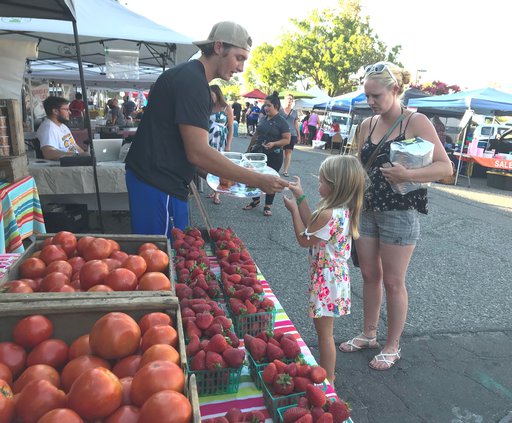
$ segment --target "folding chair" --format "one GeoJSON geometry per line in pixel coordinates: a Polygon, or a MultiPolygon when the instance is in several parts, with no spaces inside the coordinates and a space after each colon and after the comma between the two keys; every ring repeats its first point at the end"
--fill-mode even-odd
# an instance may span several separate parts
{"type": "Polygon", "coordinates": [[[342,136],[338,133],[337,133],[331,137],[331,146],[330,153],[331,151],[331,154],[336,143],[337,144],[339,145],[340,153],[341,154],[343,147],[343,140],[342,136]]]}

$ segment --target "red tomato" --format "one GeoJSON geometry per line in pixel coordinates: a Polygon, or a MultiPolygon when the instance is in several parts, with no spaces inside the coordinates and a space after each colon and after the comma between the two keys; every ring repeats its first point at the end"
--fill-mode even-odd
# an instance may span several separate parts
{"type": "Polygon", "coordinates": [[[136,289],[138,281],[137,282],[137,277],[131,270],[123,268],[118,268],[111,271],[105,278],[104,283],[109,286],[116,291],[132,291],[136,289]]]}
{"type": "Polygon", "coordinates": [[[52,367],[48,365],[42,364],[38,364],[26,368],[26,369],[17,379],[14,383],[13,388],[13,393],[16,394],[22,391],[25,386],[32,381],[37,380],[46,380],[56,387],[60,387],[60,377],[58,372],[52,367]]]}
{"type": "Polygon", "coordinates": [[[92,352],[90,348],[89,341],[89,334],[85,334],[73,341],[69,347],[68,354],[68,360],[70,361],[77,357],[84,355],[92,355],[92,352]]]}
{"type": "Polygon", "coordinates": [[[170,390],[165,390],[154,394],[146,401],[140,411],[138,423],[152,423],[156,422],[161,423],[190,423],[192,420],[192,408],[190,403],[186,397],[181,393],[170,390]]]}
{"type": "Polygon", "coordinates": [[[41,417],[36,423],[85,423],[77,413],[70,409],[64,408],[58,408],[48,412],[41,417]]]}
{"type": "Polygon", "coordinates": [[[141,355],[130,355],[118,361],[113,367],[112,371],[118,378],[133,377],[139,368],[140,367],[141,355]]]}
{"type": "Polygon", "coordinates": [[[9,367],[3,363],[1,361],[0,364],[0,380],[2,380],[6,382],[10,385],[12,385],[13,379],[12,373],[9,367]]]}
{"type": "Polygon", "coordinates": [[[85,260],[83,257],[77,256],[69,259],[68,262],[72,267],[72,275],[80,271],[81,267],[85,264],[85,260]]]}
{"type": "Polygon", "coordinates": [[[56,260],[56,261],[51,262],[46,268],[44,275],[45,276],[53,272],[60,272],[66,275],[70,278],[73,270],[71,264],[67,262],[69,261],[60,260],[56,260]]]}
{"type": "Polygon", "coordinates": [[[111,415],[102,422],[107,423],[138,423],[139,414],[140,412],[139,408],[132,405],[123,405],[111,415]]]}
{"type": "Polygon", "coordinates": [[[57,408],[63,408],[66,404],[66,394],[53,385],[47,380],[35,380],[28,383],[18,395],[15,404],[16,416],[25,423],[34,423],[47,412],[57,408]]]}
{"type": "Polygon", "coordinates": [[[108,258],[101,260],[106,263],[109,269],[109,271],[111,271],[120,267],[121,267],[121,262],[118,260],[111,258],[108,258]]]}
{"type": "Polygon", "coordinates": [[[30,293],[34,292],[33,290],[27,283],[20,280],[16,280],[14,281],[10,281],[5,283],[2,287],[7,289],[6,292],[9,293],[30,293]]]}
{"type": "Polygon", "coordinates": [[[63,369],[61,373],[61,381],[63,389],[68,392],[71,387],[73,383],[84,371],[99,367],[110,369],[110,365],[107,361],[95,356],[89,355],[84,355],[76,358],[68,362],[63,369]]]}
{"type": "Polygon", "coordinates": [[[83,258],[87,261],[98,259],[104,259],[109,257],[112,252],[112,245],[107,239],[103,238],[95,238],[89,243],[84,247],[83,253],[83,258]]]}
{"type": "Polygon", "coordinates": [[[77,278],[71,280],[69,283],[69,285],[73,287],[75,290],[76,291],[81,291],[80,281],[79,277],[75,277],[77,278]]]}
{"type": "Polygon", "coordinates": [[[169,291],[171,288],[171,283],[169,279],[164,273],[158,272],[147,272],[139,279],[138,290],[148,291],[165,290],[169,291]]]}
{"type": "Polygon", "coordinates": [[[160,312],[152,312],[154,313],[149,313],[145,315],[139,320],[138,324],[141,329],[141,333],[144,334],[150,327],[158,325],[173,325],[172,319],[168,314],[160,312]]]}
{"type": "Polygon", "coordinates": [[[77,250],[79,255],[82,256],[87,245],[95,239],[94,237],[90,236],[85,236],[81,238],[80,238],[77,243],[77,250]]]}
{"type": "Polygon", "coordinates": [[[19,268],[20,276],[23,278],[27,278],[31,279],[43,277],[46,266],[44,261],[38,258],[28,258],[21,263],[19,268]]]}
{"type": "Polygon", "coordinates": [[[175,364],[180,365],[180,356],[177,350],[173,347],[169,345],[163,344],[155,344],[150,347],[143,353],[140,364],[141,369],[145,365],[151,362],[160,360],[165,361],[169,361],[175,364]]]}
{"type": "Polygon", "coordinates": [[[142,351],[146,351],[150,346],[157,344],[165,344],[170,345],[177,349],[178,345],[178,335],[176,330],[172,326],[166,325],[157,325],[148,329],[142,337],[141,347],[142,351]]]}
{"type": "Polygon", "coordinates": [[[54,245],[49,245],[44,247],[41,251],[39,258],[44,261],[47,265],[52,262],[58,260],[67,260],[68,258],[66,253],[61,247],[54,245]]]}
{"type": "Polygon", "coordinates": [[[100,285],[95,285],[87,290],[89,292],[112,292],[114,291],[110,286],[102,284],[98,284],[100,285]]]}
{"type": "Polygon", "coordinates": [[[38,291],[42,278],[37,278],[37,280],[32,279],[28,279],[24,278],[26,279],[21,279],[21,281],[28,285],[34,292],[38,291]]]}
{"type": "Polygon", "coordinates": [[[101,419],[108,416],[121,406],[122,402],[123,388],[121,383],[117,377],[111,372],[104,368],[98,367],[84,372],[74,382],[67,396],[68,402],[68,406],[75,411],[84,419],[88,420],[101,419]]]}
{"type": "Polygon", "coordinates": [[[0,379],[0,423],[10,423],[13,421],[14,413],[14,403],[12,391],[7,381],[0,379]]]}
{"type": "Polygon", "coordinates": [[[80,271],[80,283],[81,289],[85,290],[85,291],[95,285],[102,284],[104,278],[109,272],[107,264],[100,260],[93,260],[88,262],[83,265],[80,271]]]}
{"type": "Polygon", "coordinates": [[[49,290],[48,292],[75,292],[76,290],[74,287],[69,284],[65,284],[61,286],[57,286],[49,290]]]}
{"type": "Polygon", "coordinates": [[[41,249],[49,245],[52,245],[53,241],[53,236],[51,237],[49,237],[44,240],[41,246],[41,249]]]}
{"type": "Polygon", "coordinates": [[[114,251],[110,256],[110,258],[117,260],[118,260],[122,265],[127,258],[128,258],[128,254],[126,252],[122,251],[114,251]]]}
{"type": "Polygon", "coordinates": [[[112,248],[112,252],[119,251],[120,251],[121,248],[119,243],[116,241],[111,239],[107,239],[109,243],[110,243],[112,248]]]}
{"type": "Polygon", "coordinates": [[[164,252],[158,249],[146,249],[139,254],[143,257],[147,264],[147,272],[164,272],[169,269],[169,256],[164,252]]]}
{"type": "Polygon", "coordinates": [[[76,250],[77,246],[77,240],[74,234],[70,232],[65,231],[61,231],[56,234],[53,238],[52,243],[61,247],[66,253],[68,257],[72,257],[76,250]]]}
{"type": "Polygon", "coordinates": [[[70,279],[66,274],[59,272],[53,272],[46,275],[41,282],[39,289],[43,292],[49,292],[55,289],[60,288],[69,283],[70,279]]]}
{"type": "Polygon", "coordinates": [[[48,318],[42,315],[31,315],[33,316],[28,316],[18,321],[13,330],[13,336],[14,342],[25,348],[32,348],[53,335],[53,324],[48,318]]]}
{"type": "Polygon", "coordinates": [[[140,407],[152,395],[157,392],[165,390],[171,390],[182,393],[185,385],[185,375],[181,368],[176,364],[166,361],[153,361],[139,369],[133,378],[131,386],[131,399],[134,404],[140,407]]]}
{"type": "Polygon", "coordinates": [[[142,251],[146,250],[153,249],[159,249],[158,246],[153,243],[149,242],[145,243],[143,243],[138,249],[139,255],[142,251]]]}
{"type": "Polygon", "coordinates": [[[147,264],[146,262],[141,256],[137,255],[129,255],[125,261],[123,263],[122,267],[130,270],[136,274],[137,278],[140,278],[147,268],[147,264]]]}
{"type": "Polygon", "coordinates": [[[63,340],[57,339],[50,339],[43,341],[39,344],[28,354],[26,364],[30,366],[37,364],[46,364],[56,369],[62,368],[68,362],[68,345],[63,340]]]}
{"type": "Polygon", "coordinates": [[[140,329],[135,320],[125,313],[113,312],[105,315],[96,322],[90,332],[89,337],[90,346],[93,353],[105,359],[116,359],[125,357],[136,352],[140,344],[141,336],[140,329]]]}
{"type": "Polygon", "coordinates": [[[119,379],[123,387],[123,397],[122,404],[125,405],[131,405],[132,403],[130,394],[131,392],[131,385],[133,378],[134,377],[129,376],[119,379]]]}

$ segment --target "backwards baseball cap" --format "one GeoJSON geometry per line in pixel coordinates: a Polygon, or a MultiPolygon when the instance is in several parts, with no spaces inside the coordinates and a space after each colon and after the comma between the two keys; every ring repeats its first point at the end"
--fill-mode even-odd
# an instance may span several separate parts
{"type": "Polygon", "coordinates": [[[220,41],[243,49],[249,51],[252,45],[252,40],[247,31],[247,30],[240,25],[233,22],[225,21],[224,22],[220,22],[214,25],[209,35],[207,40],[193,42],[194,45],[200,46],[212,43],[216,41],[220,41]]]}

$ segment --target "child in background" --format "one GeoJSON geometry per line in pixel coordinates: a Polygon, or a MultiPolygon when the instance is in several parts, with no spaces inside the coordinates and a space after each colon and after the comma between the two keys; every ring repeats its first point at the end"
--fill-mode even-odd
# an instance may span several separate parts
{"type": "Polygon", "coordinates": [[[358,227],[360,214],[362,208],[366,174],[358,159],[347,155],[337,155],[326,159],[320,166],[319,175],[319,193],[321,197],[318,209],[312,213],[309,208],[299,177],[295,176],[295,182],[291,182],[289,186],[294,198],[283,196],[285,205],[291,214],[295,233],[300,246],[310,249],[309,314],[313,319],[319,342],[320,365],[325,368],[329,382],[333,384],[335,378],[336,350],[333,334],[334,317],[339,317],[350,313],[350,285],[348,261],[351,255],[351,241],[359,237],[358,227]]]}

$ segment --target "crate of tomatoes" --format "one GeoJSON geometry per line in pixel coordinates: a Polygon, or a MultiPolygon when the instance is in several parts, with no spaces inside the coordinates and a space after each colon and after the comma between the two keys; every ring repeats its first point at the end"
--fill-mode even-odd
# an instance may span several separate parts
{"type": "Polygon", "coordinates": [[[96,421],[100,422],[127,421],[172,423],[200,421],[199,408],[195,378],[188,378],[186,371],[186,356],[180,312],[176,299],[169,294],[104,300],[93,307],[84,300],[59,301],[42,299],[37,307],[36,302],[0,302],[0,318],[2,322],[0,333],[0,386],[3,396],[0,412],[3,423],[19,422],[96,421]]]}
{"type": "Polygon", "coordinates": [[[80,293],[74,297],[80,297],[82,292],[122,292],[127,295],[143,291],[169,291],[175,296],[173,268],[170,258],[171,247],[168,239],[163,236],[129,235],[105,235],[75,234],[65,231],[54,234],[38,235],[35,240],[18,260],[0,280],[0,298],[5,298],[3,294],[36,293],[36,298],[45,297],[52,293],[80,293]]]}

